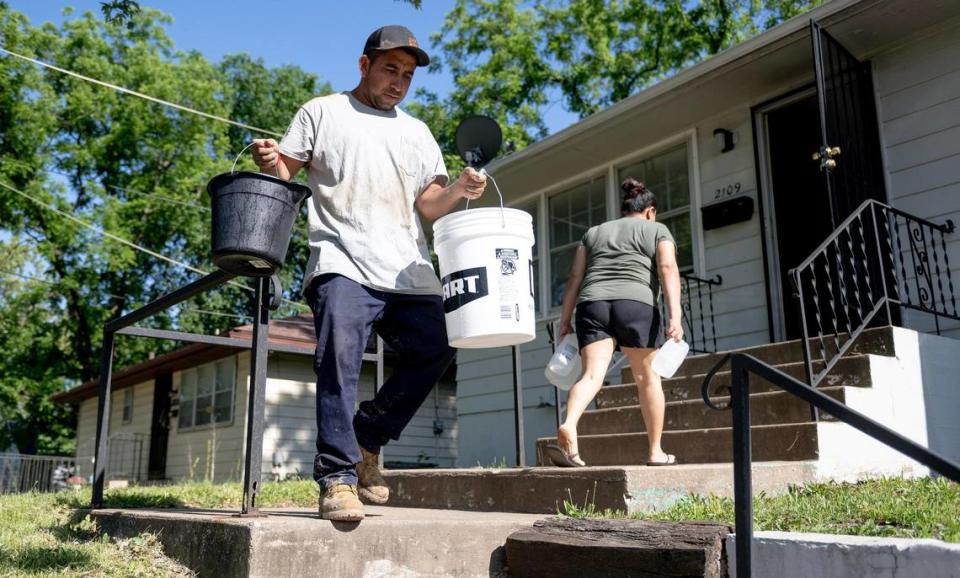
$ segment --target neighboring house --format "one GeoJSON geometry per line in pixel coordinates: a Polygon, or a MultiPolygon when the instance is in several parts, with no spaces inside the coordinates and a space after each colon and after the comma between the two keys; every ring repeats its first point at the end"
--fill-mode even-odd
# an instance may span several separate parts
{"type": "MultiPolygon", "coordinates": [[[[250,359],[250,351],[203,344],[193,344],[113,373],[108,451],[108,479],[145,480],[241,480],[243,467],[250,359]]],[[[302,348],[302,353],[270,352],[268,361],[262,467],[263,479],[283,479],[295,475],[311,477],[315,448],[315,377],[312,366],[315,344],[312,322],[309,316],[271,321],[269,339],[273,343],[302,348]]],[[[407,467],[453,466],[457,450],[457,423],[452,369],[429,397],[399,440],[390,443],[383,452],[386,465],[407,467]]],[[[98,381],[94,380],[53,396],[54,401],[78,404],[77,451],[79,475],[91,476],[95,439],[98,381]]],[[[360,379],[360,400],[373,397],[375,364],[365,363],[360,379]]],[[[251,338],[252,328],[248,325],[231,330],[229,337],[251,338]]],[[[392,355],[387,349],[384,372],[389,376],[392,355]]]]}
{"type": "MultiPolygon", "coordinates": [[[[835,0],[708,59],[489,166],[508,205],[532,213],[538,241],[534,251],[538,306],[537,340],[521,346],[527,463],[533,463],[536,438],[555,434],[555,393],[541,374],[551,352],[545,326],[558,318],[562,293],[575,247],[588,227],[619,216],[619,183],[628,175],[644,180],[658,196],[658,219],[669,226],[677,240],[682,271],[703,279],[723,279],[713,288],[712,316],[694,311],[691,325],[717,340],[716,351],[798,338],[802,329],[787,272],[816,250],[842,220],[870,197],[913,215],[940,223],[960,223],[960,2],[917,2],[913,0],[835,0]],[[840,146],[839,167],[833,178],[834,224],[829,219],[830,206],[824,174],[811,156],[823,145],[840,146]],[[827,90],[818,97],[811,20],[835,39],[818,70],[827,90]],[[841,142],[822,142],[821,123],[841,135],[841,142]]],[[[460,350],[457,375],[460,440],[458,466],[514,460],[512,365],[509,350],[460,350]]],[[[960,268],[959,232],[932,250],[942,266],[960,268]]],[[[904,311],[899,325],[925,332],[934,330],[931,317],[904,311]]],[[[932,299],[953,304],[960,287],[943,283],[932,299]]],[[[939,319],[942,336],[960,337],[957,323],[939,319]]],[[[900,263],[906,281],[917,277],[917,263],[900,263]]],[[[497,197],[487,194],[483,204],[492,205],[497,197]]],[[[839,289],[845,299],[853,290],[839,289]]]]}

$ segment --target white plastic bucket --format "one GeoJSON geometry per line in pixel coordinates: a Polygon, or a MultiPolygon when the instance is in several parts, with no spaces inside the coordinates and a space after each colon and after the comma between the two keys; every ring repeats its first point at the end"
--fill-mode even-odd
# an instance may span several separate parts
{"type": "Polygon", "coordinates": [[[533,340],[535,336],[535,310],[533,288],[532,251],[534,240],[531,215],[524,211],[507,208],[479,208],[449,214],[434,222],[434,246],[439,259],[446,327],[450,346],[458,348],[485,348],[515,345],[533,340]]]}

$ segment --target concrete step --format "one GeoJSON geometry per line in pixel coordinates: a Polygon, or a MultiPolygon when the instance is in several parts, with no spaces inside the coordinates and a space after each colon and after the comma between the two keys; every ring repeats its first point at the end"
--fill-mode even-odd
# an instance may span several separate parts
{"type": "MultiPolygon", "coordinates": [[[[780,390],[751,394],[751,423],[755,425],[790,424],[811,421],[810,404],[789,393],[780,390]]],[[[671,431],[731,427],[732,411],[718,411],[708,407],[700,398],[681,401],[671,401],[666,404],[664,420],[664,431],[671,431]]],[[[634,405],[589,411],[585,412],[578,425],[578,434],[583,435],[645,432],[645,425],[639,405],[634,405]]],[[[826,387],[819,391],[845,404],[845,387],[826,387]]],[[[713,397],[714,403],[727,405],[730,397],[713,397]]],[[[828,413],[822,416],[825,421],[833,419],[828,413]]]]}
{"type": "MultiPolygon", "coordinates": [[[[801,339],[739,349],[735,351],[749,354],[769,364],[778,365],[803,362],[801,339]]],[[[891,356],[895,355],[893,341],[893,331],[890,326],[867,330],[862,333],[849,353],[891,356]]],[[[677,378],[708,373],[722,358],[728,352],[720,352],[688,357],[678,371],[677,378]]],[[[832,335],[825,338],[823,344],[829,356],[836,350],[832,335]]],[[[819,339],[810,339],[814,359],[819,359],[821,343],[819,339]]],[[[634,381],[627,366],[622,373],[623,381],[634,381]]],[[[841,346],[843,343],[843,336],[841,336],[841,346]]]]}
{"type": "MultiPolygon", "coordinates": [[[[451,509],[552,514],[562,510],[564,501],[569,501],[578,506],[592,505],[599,510],[610,509],[631,513],[664,509],[690,493],[705,495],[712,494],[729,497],[733,495],[732,465],[728,463],[686,464],[666,467],[630,466],[594,466],[582,468],[537,467],[492,469],[387,470],[383,472],[391,491],[389,506],[397,507],[451,509]]],[[[817,466],[815,462],[804,461],[753,463],[753,492],[782,493],[791,485],[815,480],[817,466]]]]}
{"type": "MultiPolygon", "coordinates": [[[[871,387],[871,381],[869,357],[865,355],[854,355],[841,359],[830,374],[821,382],[820,387],[871,387]]],[[[701,387],[706,374],[662,380],[666,401],[701,400],[701,387]]],[[[595,400],[598,409],[636,405],[638,402],[636,385],[632,381],[632,376],[629,382],[619,385],[609,385],[602,387],[595,400]]],[[[755,375],[751,375],[751,392],[782,391],[771,383],[755,375]]],[[[717,392],[730,386],[731,371],[721,371],[714,376],[711,391],[717,392]]],[[[803,362],[776,366],[782,371],[801,380],[806,380],[803,362]]],[[[822,364],[815,364],[815,370],[822,368],[822,364]]]]}
{"type": "MultiPolygon", "coordinates": [[[[818,459],[817,424],[811,422],[793,424],[759,425],[751,427],[753,456],[754,462],[813,460],[818,459]]],[[[680,464],[716,463],[732,460],[732,427],[671,431],[663,432],[661,444],[665,451],[676,455],[680,464]]],[[[587,464],[593,466],[642,464],[646,462],[648,446],[646,433],[578,435],[578,444],[581,457],[587,464]]],[[[544,447],[550,443],[556,443],[555,437],[537,439],[537,464],[546,465],[544,447]]]]}
{"type": "Polygon", "coordinates": [[[319,519],[315,509],[264,510],[268,517],[238,518],[236,512],[217,510],[93,510],[91,515],[105,533],[117,539],[133,537],[145,532],[155,533],[167,554],[192,570],[200,577],[223,578],[297,576],[321,576],[329,578],[439,576],[474,577],[507,577],[505,546],[507,537],[517,531],[529,528],[544,515],[411,509],[367,506],[366,519],[358,523],[333,522],[319,519]]]}

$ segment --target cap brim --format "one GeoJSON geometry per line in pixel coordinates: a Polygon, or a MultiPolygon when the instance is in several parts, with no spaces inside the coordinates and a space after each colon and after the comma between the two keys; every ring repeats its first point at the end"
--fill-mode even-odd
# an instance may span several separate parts
{"type": "Polygon", "coordinates": [[[417,63],[418,67],[428,66],[430,62],[430,58],[428,54],[423,50],[417,47],[408,47],[406,48],[416,55],[417,63]]]}

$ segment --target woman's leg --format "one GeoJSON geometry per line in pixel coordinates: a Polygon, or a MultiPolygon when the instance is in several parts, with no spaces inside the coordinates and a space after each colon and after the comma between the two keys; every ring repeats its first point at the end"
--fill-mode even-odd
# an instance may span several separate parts
{"type": "MultiPolygon", "coordinates": [[[[558,432],[558,442],[561,449],[569,455],[578,454],[577,435],[577,425],[580,418],[601,387],[615,347],[614,340],[610,337],[587,344],[581,351],[581,357],[584,367],[584,371],[580,380],[572,386],[567,399],[566,417],[564,423],[560,425],[558,432]]],[[[573,460],[582,465],[581,458],[577,457],[573,460]]]]}
{"type": "Polygon", "coordinates": [[[657,350],[650,348],[629,348],[623,347],[622,351],[627,355],[631,368],[632,373],[638,388],[638,396],[642,414],[647,431],[649,444],[648,451],[648,462],[663,462],[667,460],[668,456],[661,447],[661,439],[664,425],[665,401],[660,376],[650,367],[657,350]]]}

